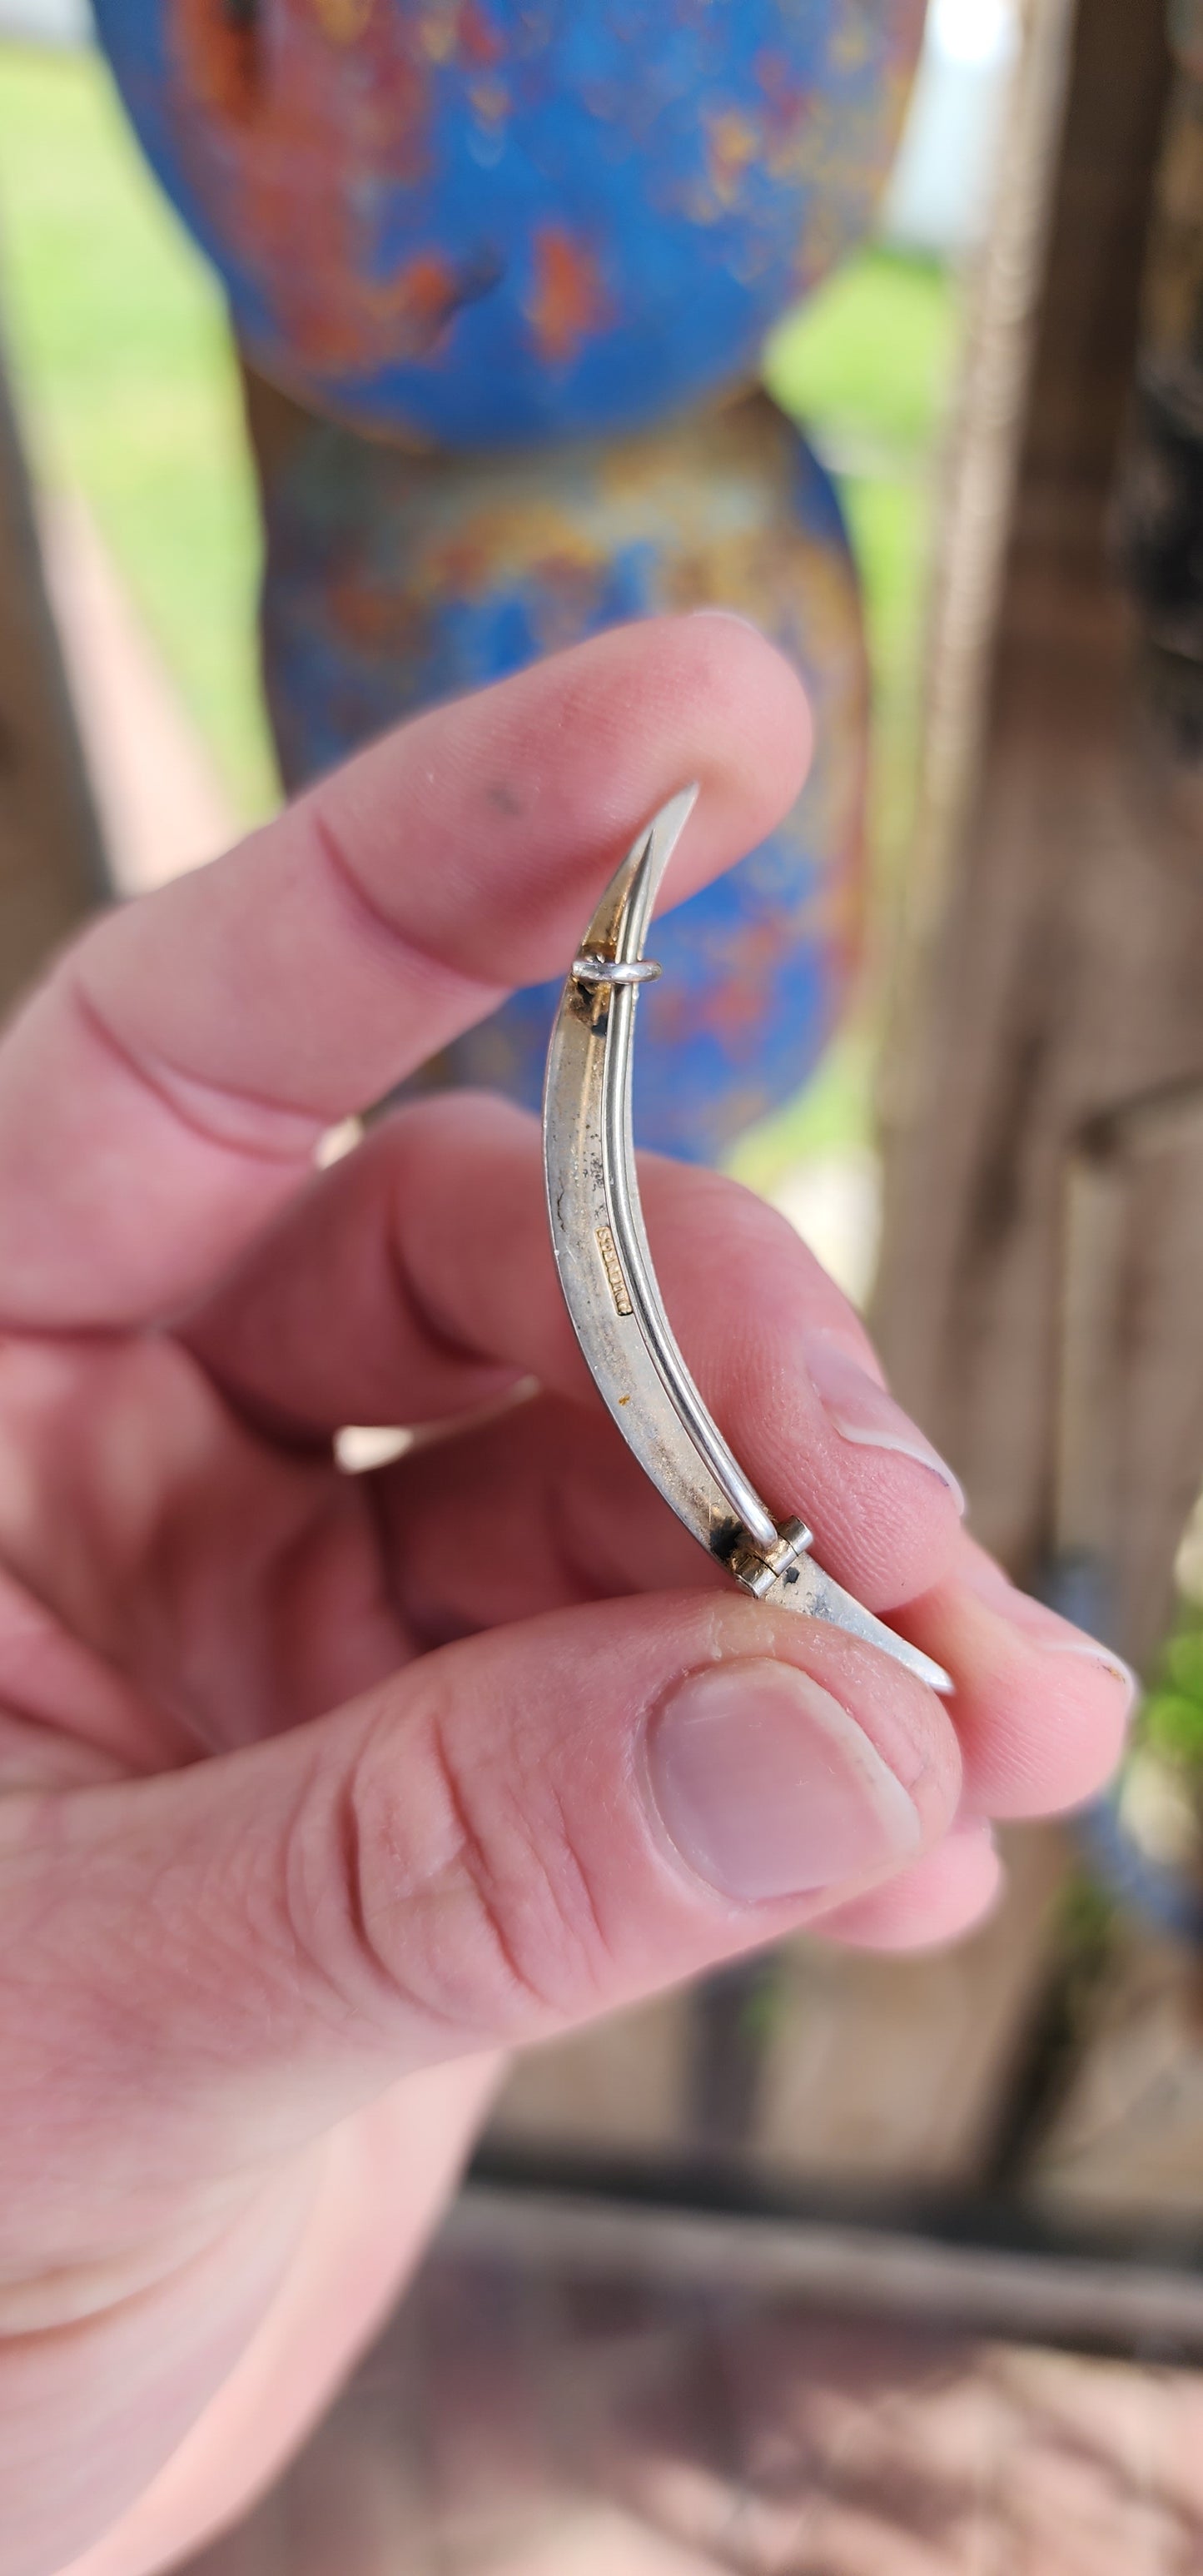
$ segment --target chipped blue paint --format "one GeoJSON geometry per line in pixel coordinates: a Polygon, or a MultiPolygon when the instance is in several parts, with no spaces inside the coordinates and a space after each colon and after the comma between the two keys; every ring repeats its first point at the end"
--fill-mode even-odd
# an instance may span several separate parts
{"type": "MultiPolygon", "coordinates": [[[[413,709],[521,668],[542,652],[624,620],[722,596],[770,632],[803,672],[815,709],[817,750],[811,780],[791,815],[751,857],[656,927],[665,976],[642,1003],[635,1120],[641,1142],[691,1158],[711,1161],[804,1082],[839,1012],[857,932],[866,731],[865,673],[856,581],[833,487],[807,447],[766,398],[753,398],[709,419],[617,445],[574,446],[529,460],[408,459],[388,447],[297,414],[292,453],[277,461],[268,496],[267,670],[272,711],[290,785],[298,785],[413,709]]],[[[520,994],[440,1061],[440,1078],[491,1085],[535,1108],[558,985],[520,994]]]]}
{"type": "Polygon", "coordinates": [[[227,283],[237,329],[258,367],[301,398],[352,421],[453,445],[508,444],[647,424],[754,373],[765,328],[866,229],[891,157],[921,30],[924,0],[269,0],[97,0],[100,33],[150,160],[227,283]]]}

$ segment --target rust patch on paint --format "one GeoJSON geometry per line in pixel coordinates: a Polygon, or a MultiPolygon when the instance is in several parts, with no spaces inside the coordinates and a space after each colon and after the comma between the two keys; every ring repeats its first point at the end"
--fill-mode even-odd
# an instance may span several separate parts
{"type": "Polygon", "coordinates": [[[365,34],[372,12],[373,0],[311,0],[317,22],[325,36],[337,46],[346,47],[357,43],[365,34]]]}
{"type": "Polygon", "coordinates": [[[425,355],[435,347],[458,311],[483,296],[498,282],[499,266],[482,261],[457,267],[438,251],[423,251],[406,261],[388,280],[363,288],[376,324],[393,352],[409,356],[425,355]]]}
{"type": "Polygon", "coordinates": [[[220,118],[236,125],[245,125],[255,116],[261,101],[262,81],[259,16],[255,0],[180,0],[180,33],[187,48],[199,103],[220,118]]]}
{"type": "Polygon", "coordinates": [[[564,365],[574,360],[583,342],[606,318],[607,303],[595,259],[589,248],[560,224],[547,224],[537,227],[534,236],[534,286],[526,311],[541,354],[548,363],[564,365]]]}
{"type": "Polygon", "coordinates": [[[739,201],[746,171],[757,163],[764,149],[758,123],[741,109],[729,109],[707,117],[708,176],[715,201],[724,211],[733,208],[739,201]]]}
{"type": "Polygon", "coordinates": [[[480,65],[494,65],[504,53],[504,41],[498,29],[494,26],[480,0],[462,0],[458,20],[458,47],[467,62],[480,65]]]}
{"type": "Polygon", "coordinates": [[[438,339],[454,310],[495,281],[436,249],[414,248],[390,273],[380,274],[378,212],[383,190],[417,187],[427,175],[431,108],[429,63],[419,61],[393,10],[370,0],[314,0],[273,13],[260,56],[246,32],[257,28],[256,0],[171,0],[171,40],[179,68],[178,146],[222,238],[252,260],[275,301],[279,334],[296,367],[369,375],[394,352],[397,325],[408,345],[424,352],[438,339]],[[209,114],[196,117],[198,97],[209,114]]]}

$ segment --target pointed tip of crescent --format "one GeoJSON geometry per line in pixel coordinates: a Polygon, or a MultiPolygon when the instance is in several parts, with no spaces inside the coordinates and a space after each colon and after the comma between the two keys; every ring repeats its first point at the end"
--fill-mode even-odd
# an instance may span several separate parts
{"type": "Polygon", "coordinates": [[[667,866],[698,799],[700,787],[695,781],[676,794],[663,805],[652,820],[643,839],[638,874],[643,880],[644,903],[649,908],[659,890],[667,866]]]}
{"type": "Polygon", "coordinates": [[[884,1652],[943,1698],[955,1694],[953,1678],[937,1663],[866,1608],[825,1573],[813,1557],[806,1557],[774,1587],[770,1598],[775,1606],[787,1606],[805,1615],[815,1616],[884,1652]]]}

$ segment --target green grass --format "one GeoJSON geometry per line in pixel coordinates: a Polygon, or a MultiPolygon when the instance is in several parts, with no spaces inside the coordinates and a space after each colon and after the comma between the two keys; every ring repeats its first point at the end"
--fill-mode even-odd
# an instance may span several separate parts
{"type": "Polygon", "coordinates": [[[954,352],[955,300],[946,272],[930,261],[871,248],[840,271],[808,306],[788,317],[772,335],[766,352],[765,377],[773,396],[794,416],[817,427],[829,442],[836,439],[884,459],[888,470],[921,459],[941,421],[954,352]]]}
{"type": "Polygon", "coordinates": [[[839,1030],[810,1081],[793,1100],[744,1134],[727,1158],[726,1167],[749,1188],[770,1196],[792,1165],[868,1142],[872,1134],[872,1098],[876,1050],[871,1022],[863,1012],[839,1030]]]}
{"type": "Polygon", "coordinates": [[[0,44],[0,267],[5,329],[27,434],[44,480],[66,477],[81,489],[243,818],[253,819],[278,800],[255,666],[254,604],[258,573],[258,526],[233,361],[218,286],[145,170],[99,57],[0,44]]]}
{"type": "MultiPolygon", "coordinates": [[[[955,361],[957,310],[954,284],[936,264],[870,249],[851,262],[803,309],[780,325],[766,350],[765,381],[836,474],[862,581],[874,694],[873,772],[870,817],[870,909],[885,902],[906,855],[913,816],[921,707],[922,639],[933,508],[933,473],[955,361]]],[[[876,1004],[870,993],[858,1021],[840,1033],[811,1082],[798,1097],[740,1141],[731,1166],[751,1186],[769,1191],[790,1164],[810,1155],[868,1141],[872,1134],[876,1004]]]]}
{"type": "Polygon", "coordinates": [[[958,316],[954,283],[936,263],[870,249],[838,274],[811,304],[779,326],[766,353],[766,380],[775,397],[797,419],[837,475],[861,572],[875,692],[875,789],[872,835],[875,875],[888,881],[904,854],[911,818],[920,708],[921,640],[932,519],[933,475],[955,363],[958,316]]]}
{"type": "Polygon", "coordinates": [[[1169,1763],[1198,1776],[1203,1767],[1203,1619],[1197,1604],[1180,1606],[1177,1625],[1164,1646],[1153,1685],[1144,1702],[1140,1725],[1141,1737],[1169,1763]]]}

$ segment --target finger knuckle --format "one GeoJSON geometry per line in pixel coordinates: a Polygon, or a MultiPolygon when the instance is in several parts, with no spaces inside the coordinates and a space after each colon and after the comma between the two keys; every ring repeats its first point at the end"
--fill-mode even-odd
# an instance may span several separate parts
{"type": "Polygon", "coordinates": [[[294,1914],[304,1920],[301,1941],[342,2010],[396,2027],[399,2017],[464,2041],[519,2040],[587,2008],[604,1983],[604,1937],[561,1806],[544,1781],[530,1797],[499,1753],[481,1758],[477,1730],[465,1746],[461,1711],[428,1690],[420,1711],[407,1707],[403,1735],[387,1720],[367,1737],[355,1758],[323,1793],[324,1816],[317,1836],[325,1851],[315,1879],[312,1824],[301,1828],[299,1862],[293,1866],[294,1914]]]}

